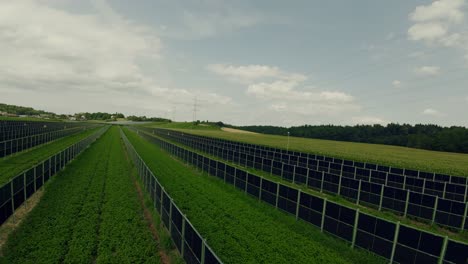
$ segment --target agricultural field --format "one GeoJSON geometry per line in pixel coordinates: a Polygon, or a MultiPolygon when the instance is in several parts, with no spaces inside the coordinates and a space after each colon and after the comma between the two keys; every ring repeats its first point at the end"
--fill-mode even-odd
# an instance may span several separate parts
{"type": "Polygon", "coordinates": [[[267,205],[246,196],[233,187],[226,185],[221,181],[212,177],[198,173],[193,167],[187,166],[171,157],[158,147],[139,137],[135,132],[125,129],[126,135],[137,151],[181,210],[190,220],[224,263],[383,263],[384,260],[364,251],[351,249],[348,244],[324,234],[315,228],[267,205]]]}
{"type": "MultiPolygon", "coordinates": [[[[172,156],[158,145],[142,137],[143,130],[138,133],[128,127],[114,125],[87,149],[44,185],[40,198],[24,216],[20,216],[20,223],[7,232],[8,236],[0,245],[0,263],[144,263],[182,263],[185,255],[181,255],[168,234],[172,231],[164,229],[161,216],[154,206],[153,193],[141,187],[142,183],[136,176],[138,171],[132,163],[119,134],[121,128],[132,145],[176,205],[223,263],[384,263],[389,261],[370,252],[363,247],[354,246],[309,223],[302,218],[286,212],[250,196],[220,179],[201,172],[195,167],[172,156]]],[[[288,182],[275,175],[229,162],[232,166],[293,188],[300,188],[303,193],[325,198],[329,201],[395,223],[399,221],[403,225],[460,241],[466,241],[466,233],[458,233],[373,208],[355,204],[339,196],[310,189],[305,185],[288,182]]],[[[91,135],[101,128],[95,128],[70,136],[0,159],[1,178],[4,182],[53,154],[91,135]]],[[[151,125],[179,130],[183,132],[234,139],[227,135],[235,135],[237,140],[259,137],[255,143],[269,143],[262,135],[235,131],[223,131],[214,126],[206,126],[189,128],[189,124],[168,123],[151,125]]],[[[206,155],[220,161],[212,155],[206,155]]],[[[0,234],[4,231],[0,225],[0,234]]]]}
{"type": "Polygon", "coordinates": [[[1,263],[161,263],[160,259],[157,242],[154,238],[143,215],[143,210],[140,204],[132,176],[132,167],[122,146],[117,126],[108,130],[102,137],[45,186],[45,192],[37,206],[33,209],[16,230],[9,236],[6,244],[2,249],[1,263]]]}
{"type": "Polygon", "coordinates": [[[0,159],[0,185],[2,185],[25,170],[30,168],[33,165],[47,158],[51,155],[60,151],[68,147],[94,133],[101,128],[94,128],[72,135],[61,138],[41,145],[0,159]]]}
{"type": "MultiPolygon", "coordinates": [[[[427,171],[460,176],[468,176],[468,154],[432,151],[402,147],[374,144],[333,141],[329,140],[311,139],[295,137],[289,137],[289,150],[310,153],[339,158],[347,159],[356,161],[367,162],[402,168],[427,171]]],[[[157,127],[177,130],[187,133],[249,143],[286,149],[288,145],[288,137],[262,134],[226,132],[215,126],[194,126],[192,123],[186,122],[184,123],[155,123],[151,125],[143,125],[149,127],[157,127]]]]}

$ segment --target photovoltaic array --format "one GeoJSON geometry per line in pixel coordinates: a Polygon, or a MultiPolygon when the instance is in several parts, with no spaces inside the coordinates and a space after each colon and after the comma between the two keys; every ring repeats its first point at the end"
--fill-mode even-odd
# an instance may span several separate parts
{"type": "MultiPolygon", "coordinates": [[[[174,144],[162,138],[183,142],[193,148],[197,145],[206,147],[202,150],[212,155],[222,157],[233,157],[225,159],[267,171],[278,175],[293,182],[305,184],[309,187],[316,188],[320,187],[322,191],[352,197],[358,202],[377,205],[381,208],[394,204],[393,208],[406,207],[406,214],[423,217],[427,214],[420,205],[427,201],[413,204],[408,201],[414,201],[423,194],[405,189],[395,189],[406,191],[404,206],[385,197],[392,193],[385,188],[391,187],[382,183],[376,185],[372,182],[359,179],[355,185],[348,180],[354,179],[331,173],[331,165],[326,166],[328,172],[321,170],[312,170],[306,166],[291,165],[291,160],[299,163],[300,158],[287,157],[288,163],[266,158],[260,156],[248,154],[246,146],[242,151],[233,151],[197,142],[197,136],[188,135],[173,131],[152,129],[132,128],[139,131],[141,136],[165,149],[173,155],[195,166],[203,171],[219,178],[226,183],[231,184],[248,195],[265,202],[319,228],[323,231],[347,241],[354,247],[366,249],[392,261],[403,263],[464,263],[468,258],[468,245],[439,235],[402,224],[377,217],[306,192],[253,174],[225,163],[174,144]]],[[[444,211],[434,213],[435,209],[431,209],[433,221],[442,221],[444,211]]],[[[434,196],[437,203],[453,202],[457,201],[434,196]]],[[[452,216],[448,214],[446,218],[449,224],[452,216]]],[[[317,168],[325,166],[318,166],[319,162],[316,162],[317,168]]]]}

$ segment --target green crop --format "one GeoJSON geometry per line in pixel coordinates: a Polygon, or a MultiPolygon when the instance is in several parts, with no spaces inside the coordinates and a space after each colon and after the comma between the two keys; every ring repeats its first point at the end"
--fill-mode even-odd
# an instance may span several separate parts
{"type": "Polygon", "coordinates": [[[119,138],[118,129],[114,127],[107,132],[94,144],[48,183],[45,187],[45,192],[40,202],[14,232],[9,237],[7,243],[3,249],[4,256],[0,263],[160,263],[157,245],[146,225],[130,175],[131,166],[127,159],[119,138]]]}
{"type": "Polygon", "coordinates": [[[322,233],[316,228],[268,205],[251,198],[229,185],[214,177],[197,173],[194,168],[187,166],[173,158],[156,146],[149,143],[132,132],[125,129],[128,138],[149,167],[174,200],[177,205],[186,215],[216,253],[226,263],[381,263],[385,261],[360,249],[352,250],[347,243],[322,233]]]}

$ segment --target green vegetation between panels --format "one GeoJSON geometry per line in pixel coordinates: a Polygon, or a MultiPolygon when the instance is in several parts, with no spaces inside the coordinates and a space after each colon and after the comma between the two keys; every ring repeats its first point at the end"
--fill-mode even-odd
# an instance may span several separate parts
{"type": "Polygon", "coordinates": [[[125,129],[126,134],[138,152],[174,200],[178,206],[187,216],[201,234],[205,238],[216,253],[226,263],[382,263],[383,260],[362,250],[353,250],[347,243],[322,233],[316,228],[268,205],[248,196],[231,186],[225,184],[217,178],[197,173],[192,167],[188,167],[172,158],[158,147],[146,141],[133,132],[125,129]]]}
{"type": "Polygon", "coordinates": [[[144,220],[142,211],[130,175],[131,167],[119,138],[118,128],[113,127],[94,144],[48,184],[40,203],[31,212],[18,229],[11,234],[3,251],[4,257],[3,262],[10,263],[160,263],[156,244],[144,220]]]}
{"type": "Polygon", "coordinates": [[[0,186],[4,184],[14,177],[38,163],[57,153],[92,134],[99,130],[101,128],[93,128],[73,135],[67,136],[22,152],[2,158],[0,160],[0,186]]]}
{"type": "MultiPolygon", "coordinates": [[[[460,176],[468,176],[468,154],[432,151],[402,147],[385,145],[313,139],[294,137],[289,137],[289,150],[318,154],[333,157],[351,160],[391,166],[460,176]]],[[[286,149],[288,144],[288,136],[282,136],[250,133],[228,132],[224,131],[212,125],[209,130],[207,127],[193,126],[192,123],[173,123],[169,124],[153,124],[152,127],[168,128],[192,134],[226,139],[230,140],[274,147],[286,149]]]]}

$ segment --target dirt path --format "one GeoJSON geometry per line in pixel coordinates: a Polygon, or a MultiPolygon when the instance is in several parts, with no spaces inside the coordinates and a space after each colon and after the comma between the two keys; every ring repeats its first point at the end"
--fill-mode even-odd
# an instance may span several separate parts
{"type": "Polygon", "coordinates": [[[158,252],[161,259],[161,263],[165,264],[169,264],[171,263],[170,258],[166,253],[165,251],[159,248],[160,242],[158,232],[154,224],[154,221],[151,213],[149,209],[145,206],[144,197],[142,190],[140,185],[136,179],[136,177],[133,177],[134,184],[138,194],[138,196],[141,206],[143,209],[145,219],[152,234],[154,240],[157,241],[158,245],[158,252]]]}
{"type": "Polygon", "coordinates": [[[254,132],[242,130],[231,128],[223,127],[220,129],[226,132],[234,133],[247,134],[259,134],[254,132]]]}
{"type": "Polygon", "coordinates": [[[3,256],[3,250],[2,252],[3,247],[7,241],[9,236],[21,223],[28,215],[32,210],[40,201],[44,193],[44,189],[42,188],[35,192],[32,196],[28,198],[28,200],[15,211],[14,216],[12,216],[5,222],[1,225],[0,230],[0,256],[3,256]]]}

